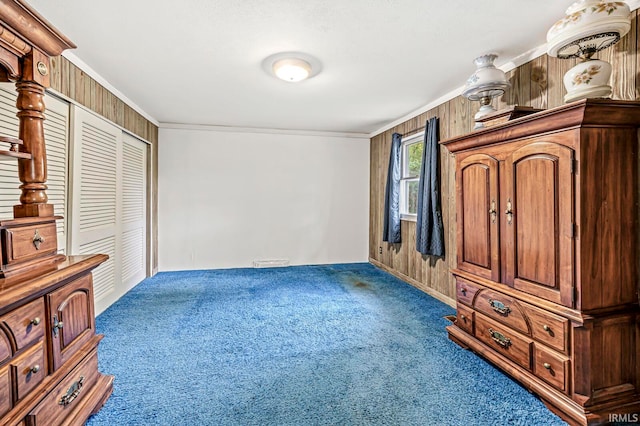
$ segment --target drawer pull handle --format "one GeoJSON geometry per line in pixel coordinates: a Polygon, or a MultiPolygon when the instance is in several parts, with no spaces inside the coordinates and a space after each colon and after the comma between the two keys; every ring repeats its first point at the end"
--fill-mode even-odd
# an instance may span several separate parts
{"type": "Polygon", "coordinates": [[[504,348],[508,348],[511,344],[511,339],[510,339],[506,337],[502,334],[490,328],[488,330],[492,339],[497,343],[504,348]]]}
{"type": "Polygon", "coordinates": [[[53,320],[53,325],[52,329],[53,331],[54,337],[57,337],[58,335],[58,331],[63,328],[63,321],[58,321],[57,317],[58,316],[54,315],[53,320]]]}
{"type": "Polygon", "coordinates": [[[550,370],[551,370],[551,365],[548,363],[544,363],[543,366],[545,369],[550,370]]]}
{"type": "Polygon", "coordinates": [[[460,318],[464,321],[466,322],[466,316],[462,314],[461,314],[460,318]]]}
{"type": "Polygon", "coordinates": [[[84,376],[81,376],[78,381],[74,382],[69,388],[64,396],[59,400],[59,405],[66,406],[72,402],[79,394],[82,388],[84,380],[84,376]]]}
{"type": "Polygon", "coordinates": [[[467,290],[466,288],[461,288],[461,290],[460,290],[463,295],[466,296],[467,290]]]}
{"type": "Polygon", "coordinates": [[[489,303],[493,309],[495,311],[501,314],[502,315],[507,316],[511,311],[511,309],[498,300],[488,299],[489,303]]]}
{"type": "Polygon", "coordinates": [[[43,243],[45,240],[39,233],[37,229],[36,228],[32,241],[37,251],[38,250],[39,250],[41,243],[43,243]]]}
{"type": "Polygon", "coordinates": [[[30,325],[31,324],[36,326],[40,324],[41,320],[39,317],[36,317],[30,321],[30,325]]]}
{"type": "Polygon", "coordinates": [[[542,325],[544,326],[542,327],[544,331],[549,332],[551,331],[549,330],[551,330],[549,326],[545,324],[546,325],[542,325]]]}
{"type": "Polygon", "coordinates": [[[28,370],[27,374],[33,373],[34,374],[39,372],[40,370],[40,366],[37,364],[36,364],[28,370]]]}

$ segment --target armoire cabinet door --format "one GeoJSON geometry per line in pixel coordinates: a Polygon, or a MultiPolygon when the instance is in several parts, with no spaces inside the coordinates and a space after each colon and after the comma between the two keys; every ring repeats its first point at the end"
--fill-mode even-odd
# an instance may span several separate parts
{"type": "Polygon", "coordinates": [[[505,169],[503,199],[503,230],[506,241],[506,273],[505,282],[517,289],[566,306],[572,306],[574,249],[573,244],[574,221],[573,200],[573,150],[562,145],[540,141],[525,145],[513,152],[505,161],[505,169]]]}
{"type": "Polygon", "coordinates": [[[499,163],[495,158],[484,154],[473,154],[460,160],[457,169],[457,203],[458,207],[457,220],[457,262],[460,268],[482,277],[496,281],[500,281],[499,222],[499,209],[498,175],[499,163]]]}

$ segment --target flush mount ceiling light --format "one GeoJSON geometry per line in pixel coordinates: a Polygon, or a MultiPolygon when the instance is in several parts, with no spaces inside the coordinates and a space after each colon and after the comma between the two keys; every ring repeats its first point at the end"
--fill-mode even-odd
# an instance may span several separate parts
{"type": "Polygon", "coordinates": [[[285,81],[292,82],[298,82],[308,78],[312,70],[311,65],[307,62],[301,59],[295,58],[291,58],[287,59],[281,59],[273,63],[273,71],[277,77],[285,81]]]}
{"type": "Polygon", "coordinates": [[[263,69],[268,73],[284,81],[291,82],[299,82],[312,77],[318,74],[321,68],[320,62],[315,58],[307,54],[296,52],[284,52],[272,55],[265,59],[262,64],[263,69]]]}

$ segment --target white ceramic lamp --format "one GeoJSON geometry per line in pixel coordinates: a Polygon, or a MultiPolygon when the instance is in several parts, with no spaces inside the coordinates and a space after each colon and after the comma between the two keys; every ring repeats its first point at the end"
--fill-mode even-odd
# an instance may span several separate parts
{"type": "Polygon", "coordinates": [[[590,59],[595,53],[614,44],[627,34],[631,27],[629,6],[623,1],[607,2],[599,0],[577,0],[566,11],[566,16],[554,24],[547,33],[547,53],[551,56],[563,59],[578,57],[584,60],[568,71],[563,78],[563,82],[567,91],[564,100],[568,102],[586,98],[611,97],[612,91],[608,84],[611,73],[611,65],[605,61],[590,59]]]}
{"type": "Polygon", "coordinates": [[[496,54],[488,54],[479,57],[474,60],[477,69],[467,80],[464,87],[462,95],[472,101],[479,101],[481,105],[479,110],[474,117],[476,121],[475,128],[481,128],[483,124],[477,120],[497,110],[491,104],[492,99],[498,96],[502,96],[511,85],[507,79],[505,73],[501,70],[495,67],[493,63],[497,56],[496,54]]]}

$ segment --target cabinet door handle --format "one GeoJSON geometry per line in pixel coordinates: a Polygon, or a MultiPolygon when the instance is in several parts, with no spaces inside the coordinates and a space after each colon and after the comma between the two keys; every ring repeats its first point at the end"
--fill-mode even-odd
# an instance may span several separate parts
{"type": "Polygon", "coordinates": [[[58,321],[58,319],[56,315],[54,315],[53,320],[53,325],[52,329],[54,337],[57,337],[58,335],[59,330],[63,328],[63,321],[58,321]]]}
{"type": "Polygon", "coordinates": [[[497,215],[496,204],[495,200],[492,200],[491,205],[489,212],[489,213],[491,217],[491,221],[492,223],[496,223],[497,215]]]}
{"type": "Polygon", "coordinates": [[[507,202],[507,210],[506,208],[505,213],[507,216],[507,223],[510,224],[512,223],[513,217],[513,211],[511,199],[509,198],[507,202]]]}

